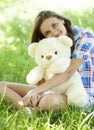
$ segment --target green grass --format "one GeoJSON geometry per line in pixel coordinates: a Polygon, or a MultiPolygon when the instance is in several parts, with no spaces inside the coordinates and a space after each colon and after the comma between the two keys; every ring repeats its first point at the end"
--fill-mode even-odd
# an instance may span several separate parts
{"type": "Polygon", "coordinates": [[[88,113],[84,110],[86,109],[78,109],[73,106],[74,107],[69,107],[65,110],[58,112],[48,111],[50,112],[40,112],[42,111],[32,113],[31,115],[25,113],[20,110],[16,111],[12,106],[10,106],[6,100],[3,100],[0,104],[0,130],[89,130],[93,129],[94,117],[94,112],[90,117],[89,114],[89,111],[88,113]],[[89,117],[88,119],[88,115],[89,117]]]}
{"type": "MultiPolygon", "coordinates": [[[[16,0],[8,2],[8,0],[3,0],[5,1],[0,2],[3,3],[3,6],[0,5],[0,16],[2,13],[4,17],[5,18],[0,21],[0,70],[0,81],[6,81],[22,83],[26,83],[26,76],[29,71],[36,66],[36,64],[33,59],[30,58],[27,53],[27,48],[29,44],[30,40],[30,37],[32,33],[33,21],[35,16],[34,13],[29,12],[29,10],[26,6],[22,6],[20,2],[17,4],[16,0]],[[6,14],[7,7],[9,7],[10,11],[10,12],[6,14]],[[24,17],[22,19],[20,16],[21,13],[24,13],[24,17]],[[16,6],[16,4],[18,5],[20,6],[16,6]]],[[[93,130],[94,128],[94,114],[91,113],[94,111],[94,105],[83,109],[78,109],[73,106],[69,107],[66,109],[62,111],[58,112],[51,112],[53,111],[45,112],[34,112],[32,115],[26,114],[20,110],[16,110],[9,104],[7,100],[6,100],[1,97],[0,100],[0,130],[93,130]]],[[[73,22],[73,24],[81,26],[85,28],[88,28],[94,32],[94,9],[91,8],[89,11],[87,10],[81,13],[81,14],[73,12],[68,10],[67,11],[63,11],[60,13],[70,18],[73,22]]]]}

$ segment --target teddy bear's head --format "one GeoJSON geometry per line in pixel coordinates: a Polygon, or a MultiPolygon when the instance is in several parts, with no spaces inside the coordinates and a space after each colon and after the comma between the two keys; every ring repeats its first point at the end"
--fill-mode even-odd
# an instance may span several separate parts
{"type": "Polygon", "coordinates": [[[71,51],[70,47],[71,47],[73,43],[71,39],[69,37],[62,35],[64,36],[60,36],[57,38],[54,37],[48,38],[43,39],[38,42],[34,43],[29,45],[28,50],[29,55],[33,58],[35,59],[35,60],[38,65],[43,67],[46,68],[50,65],[55,61],[61,58],[69,58],[70,60],[71,51]]]}

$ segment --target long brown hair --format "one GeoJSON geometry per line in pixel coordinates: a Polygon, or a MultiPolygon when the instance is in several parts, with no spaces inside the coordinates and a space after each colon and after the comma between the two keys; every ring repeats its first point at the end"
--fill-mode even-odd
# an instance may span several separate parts
{"type": "MultiPolygon", "coordinates": [[[[45,38],[42,34],[40,30],[40,27],[44,20],[46,20],[46,19],[51,17],[55,17],[61,20],[64,20],[64,26],[66,27],[67,33],[67,34],[73,41],[74,42],[74,36],[72,28],[72,25],[70,20],[52,11],[46,10],[45,11],[41,11],[38,15],[35,20],[35,22],[32,35],[31,40],[31,42],[38,42],[42,39],[45,38]]],[[[74,43],[72,47],[71,49],[72,53],[74,49],[74,43]]]]}

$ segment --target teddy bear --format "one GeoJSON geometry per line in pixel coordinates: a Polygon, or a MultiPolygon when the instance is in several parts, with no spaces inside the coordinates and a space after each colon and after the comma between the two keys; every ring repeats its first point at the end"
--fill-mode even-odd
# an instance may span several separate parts
{"type": "MultiPolygon", "coordinates": [[[[37,87],[37,83],[43,79],[44,77],[45,81],[46,81],[53,77],[54,75],[62,73],[66,71],[70,64],[71,60],[71,47],[73,44],[72,39],[67,36],[63,35],[63,36],[56,37],[46,38],[43,39],[38,42],[33,43],[29,45],[28,50],[28,54],[33,58],[34,58],[38,66],[31,70],[28,74],[26,78],[27,82],[32,85],[34,85],[34,83],[37,87]]],[[[73,103],[74,104],[78,107],[83,107],[87,104],[88,98],[88,96],[85,90],[81,80],[80,74],[76,71],[68,80],[61,84],[51,89],[44,92],[43,94],[47,96],[53,94],[62,95],[66,95],[66,101],[63,96],[62,101],[64,98],[64,104],[69,105],[73,103]]],[[[46,106],[45,105],[45,101],[44,99],[43,104],[45,107],[47,107],[47,104],[46,106]]],[[[40,104],[42,104],[42,99],[41,101],[40,99],[40,104]]],[[[53,104],[54,100],[50,103],[53,104]]],[[[30,92],[29,93],[30,95],[30,92]]],[[[56,98],[57,100],[57,97],[56,98]]],[[[58,100],[57,101],[58,103],[58,100]]]]}

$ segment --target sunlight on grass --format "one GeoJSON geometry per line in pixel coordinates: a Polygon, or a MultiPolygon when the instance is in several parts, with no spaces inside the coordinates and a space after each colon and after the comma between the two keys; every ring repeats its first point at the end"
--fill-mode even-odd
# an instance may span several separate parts
{"type": "Polygon", "coordinates": [[[81,128],[86,121],[91,117],[92,118],[94,118],[94,111],[90,113],[84,118],[84,119],[80,125],[78,129],[79,130],[81,130],[81,128]]]}

